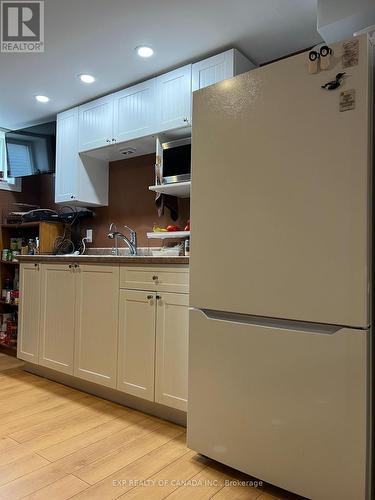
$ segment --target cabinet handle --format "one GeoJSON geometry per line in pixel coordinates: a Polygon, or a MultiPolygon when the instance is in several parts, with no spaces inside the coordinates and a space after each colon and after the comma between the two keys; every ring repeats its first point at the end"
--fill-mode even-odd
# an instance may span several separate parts
{"type": "Polygon", "coordinates": [[[72,264],[69,264],[68,268],[69,266],[69,269],[72,269],[73,265],[72,267],[72,264]]]}
{"type": "Polygon", "coordinates": [[[116,142],[116,139],[114,138],[112,138],[112,142],[116,142]]]}
{"type": "Polygon", "coordinates": [[[109,143],[111,142],[110,139],[107,139],[106,142],[109,143]]]}
{"type": "Polygon", "coordinates": [[[156,300],[161,300],[162,298],[162,296],[156,295],[156,300]]]}
{"type": "Polygon", "coordinates": [[[34,263],[34,267],[39,270],[39,264],[38,263],[34,263]]]}
{"type": "Polygon", "coordinates": [[[152,280],[157,281],[158,280],[158,276],[154,275],[152,278],[152,280]]]}
{"type": "Polygon", "coordinates": [[[80,266],[78,264],[74,264],[74,268],[79,268],[80,266]]]}
{"type": "Polygon", "coordinates": [[[154,298],[153,295],[147,295],[147,299],[150,300],[152,300],[154,298]]]}

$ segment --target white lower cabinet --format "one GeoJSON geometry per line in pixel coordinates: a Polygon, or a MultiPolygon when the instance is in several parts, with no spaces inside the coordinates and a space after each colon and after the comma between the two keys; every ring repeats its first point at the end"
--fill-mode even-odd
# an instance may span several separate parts
{"type": "Polygon", "coordinates": [[[119,266],[89,265],[81,264],[76,270],[76,303],[75,326],[75,353],[74,376],[111,388],[116,388],[118,303],[119,285],[119,266]]]}
{"type": "Polygon", "coordinates": [[[118,367],[118,381],[117,388],[129,394],[149,400],[154,402],[154,378],[155,356],[155,326],[156,322],[155,313],[156,294],[152,292],[132,290],[120,290],[119,321],[119,344],[118,367]]]}
{"type": "Polygon", "coordinates": [[[188,319],[188,312],[189,298],[188,294],[133,290],[120,290],[119,325],[118,389],[129,394],[160,403],[183,411],[187,411],[188,319]]]}
{"type": "Polygon", "coordinates": [[[155,401],[159,403],[185,411],[187,410],[188,361],[189,302],[189,298],[187,294],[167,293],[161,293],[157,302],[156,350],[155,393],[155,401]]]}
{"type": "Polygon", "coordinates": [[[188,291],[188,272],[187,268],[155,267],[147,270],[152,276],[158,276],[157,280],[151,280],[151,286],[161,289],[145,290],[136,289],[139,285],[138,279],[130,280],[128,276],[144,278],[145,269],[105,264],[51,263],[21,263],[20,274],[21,286],[20,321],[18,345],[18,358],[91,382],[121,391],[134,396],[185,411],[187,407],[188,308],[188,293],[180,293],[180,289],[188,291]],[[127,284],[134,283],[134,289],[120,289],[120,281],[127,284]]]}
{"type": "Polygon", "coordinates": [[[73,375],[74,348],[75,299],[75,276],[74,267],[70,264],[41,264],[40,324],[39,365],[56,370],[66,374],[73,375]]]}

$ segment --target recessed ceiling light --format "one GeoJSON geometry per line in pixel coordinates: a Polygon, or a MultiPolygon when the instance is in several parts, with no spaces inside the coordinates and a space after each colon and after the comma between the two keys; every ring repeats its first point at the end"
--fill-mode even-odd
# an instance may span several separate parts
{"type": "Polygon", "coordinates": [[[86,74],[83,74],[79,75],[80,80],[85,83],[89,84],[94,82],[95,80],[95,79],[92,75],[86,74]]]}
{"type": "Polygon", "coordinates": [[[46,96],[42,95],[36,95],[35,98],[38,102],[42,103],[46,103],[49,102],[50,98],[46,96]]]}
{"type": "Polygon", "coordinates": [[[141,57],[146,58],[151,57],[154,53],[153,49],[151,47],[145,46],[140,46],[136,48],[137,54],[141,57]]]}

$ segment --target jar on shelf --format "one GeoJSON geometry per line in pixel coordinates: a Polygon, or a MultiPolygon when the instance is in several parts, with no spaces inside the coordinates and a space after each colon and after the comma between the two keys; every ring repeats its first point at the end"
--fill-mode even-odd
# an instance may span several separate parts
{"type": "Polygon", "coordinates": [[[34,255],[36,252],[36,243],[35,239],[29,239],[28,244],[28,255],[34,255]]]}

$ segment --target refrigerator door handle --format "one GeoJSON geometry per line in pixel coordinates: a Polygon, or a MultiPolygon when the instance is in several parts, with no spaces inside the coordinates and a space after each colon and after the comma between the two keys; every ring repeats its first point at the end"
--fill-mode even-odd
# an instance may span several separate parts
{"type": "Polygon", "coordinates": [[[200,312],[208,319],[238,323],[271,328],[278,328],[284,330],[293,330],[315,334],[327,334],[332,335],[343,329],[347,329],[348,327],[344,325],[335,325],[307,322],[292,320],[288,320],[277,318],[265,317],[226,312],[205,309],[191,308],[191,310],[195,310],[200,312]]]}

